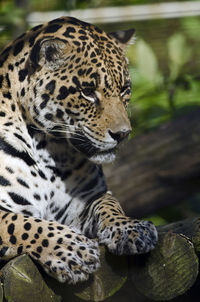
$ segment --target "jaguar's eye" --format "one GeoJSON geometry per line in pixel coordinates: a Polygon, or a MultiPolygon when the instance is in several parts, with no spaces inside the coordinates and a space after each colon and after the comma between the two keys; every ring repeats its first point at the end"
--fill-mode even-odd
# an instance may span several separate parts
{"type": "Polygon", "coordinates": [[[91,102],[94,103],[97,101],[97,97],[94,89],[89,87],[81,89],[81,92],[80,90],[82,97],[91,102]]]}

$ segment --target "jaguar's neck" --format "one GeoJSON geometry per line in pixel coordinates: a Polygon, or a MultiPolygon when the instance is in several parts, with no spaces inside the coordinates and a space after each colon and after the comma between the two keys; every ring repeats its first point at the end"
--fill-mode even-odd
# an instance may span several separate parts
{"type": "MultiPolygon", "coordinates": [[[[18,50],[20,50],[19,45],[17,48],[17,44],[10,44],[0,55],[0,100],[1,110],[6,114],[12,113],[13,117],[21,116],[21,94],[23,94],[22,87],[26,85],[27,77],[27,70],[25,67],[28,54],[25,46],[22,52],[18,50]]],[[[6,117],[7,121],[9,119],[6,117]]],[[[0,122],[1,123],[2,118],[0,122]]]]}
{"type": "MultiPolygon", "coordinates": [[[[60,173],[64,173],[67,169],[65,168],[73,170],[76,169],[76,166],[80,165],[81,161],[83,163],[89,162],[88,161],[87,157],[74,148],[66,138],[59,137],[59,135],[52,136],[43,132],[36,128],[33,124],[28,124],[28,130],[29,134],[32,139],[33,143],[33,147],[36,151],[38,158],[42,162],[44,153],[48,155],[44,158],[49,160],[48,167],[51,161],[51,168],[55,167],[58,172],[58,169],[60,173]]],[[[45,165],[45,160],[44,163],[45,165]]]]}
{"type": "MultiPolygon", "coordinates": [[[[28,133],[26,123],[23,118],[23,114],[20,102],[20,95],[21,87],[19,79],[20,62],[18,56],[14,58],[12,46],[9,46],[1,53],[0,58],[0,136],[1,148],[5,147],[8,148],[14,152],[24,152],[31,153],[31,139],[28,133]]],[[[23,62],[21,62],[21,66],[25,66],[23,62]]]]}

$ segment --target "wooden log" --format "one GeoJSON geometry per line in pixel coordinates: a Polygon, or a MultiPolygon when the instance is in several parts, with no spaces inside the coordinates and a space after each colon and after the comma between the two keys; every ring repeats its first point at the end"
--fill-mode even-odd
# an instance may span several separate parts
{"type": "Polygon", "coordinates": [[[6,264],[1,271],[1,279],[3,283],[4,296],[6,301],[13,302],[57,302],[61,301],[60,297],[55,295],[53,291],[47,286],[37,268],[30,258],[30,257],[26,255],[22,255],[13,259],[6,264]]]}
{"type": "Polygon", "coordinates": [[[128,215],[140,217],[150,214],[166,205],[174,204],[189,197],[196,192],[199,192],[200,180],[200,113],[200,109],[174,120],[147,134],[139,136],[132,140],[124,147],[116,163],[103,167],[107,177],[109,188],[119,200],[128,215]]]}
{"type": "Polygon", "coordinates": [[[193,247],[193,245],[187,238],[175,233],[168,232],[159,234],[159,240],[155,250],[147,255],[133,258],[132,263],[132,279],[135,286],[143,295],[155,301],[167,301],[185,293],[195,282],[198,274],[198,264],[199,266],[198,258],[193,247]]]}
{"type": "MultiPolygon", "coordinates": [[[[109,301],[123,301],[121,300],[116,300],[114,295],[118,290],[119,292],[130,274],[129,283],[133,282],[134,286],[142,295],[154,300],[170,300],[185,293],[194,284],[198,274],[199,264],[198,257],[200,250],[200,218],[194,218],[163,226],[158,227],[159,239],[155,249],[148,254],[144,255],[127,257],[117,256],[109,253],[103,245],[101,248],[101,268],[87,281],[75,286],[70,286],[66,284],[62,284],[44,274],[40,274],[37,268],[27,255],[23,255],[13,259],[5,265],[1,271],[1,280],[3,284],[4,296],[7,301],[23,302],[30,301],[34,301],[43,302],[48,301],[56,302],[67,301],[80,302],[80,300],[91,301],[103,301],[112,296],[109,301]],[[129,259],[129,266],[126,264],[129,259]]],[[[138,302],[143,300],[133,291],[131,294],[131,300],[138,302]]],[[[126,300],[122,299],[126,302],[130,301],[130,297],[126,300]]]]}
{"type": "Polygon", "coordinates": [[[185,293],[194,284],[199,272],[199,263],[197,255],[200,253],[200,218],[193,218],[158,227],[159,237],[158,243],[155,249],[148,254],[135,257],[131,257],[132,262],[131,273],[133,282],[136,288],[145,296],[156,301],[159,300],[170,300],[185,293]]]}
{"type": "Polygon", "coordinates": [[[87,282],[80,283],[76,285],[72,285],[60,284],[51,278],[45,276],[45,279],[48,285],[57,295],[61,295],[64,301],[80,302],[81,300],[98,302],[99,301],[103,301],[108,298],[114,295],[118,291],[119,291],[126,281],[128,274],[128,268],[127,257],[123,256],[119,257],[110,253],[106,250],[105,246],[101,246],[100,249],[101,254],[100,257],[101,266],[91,277],[87,282]]]}
{"type": "MultiPolygon", "coordinates": [[[[91,278],[87,281],[74,286],[66,284],[62,284],[52,278],[47,276],[45,273],[41,275],[36,266],[32,261],[29,256],[25,255],[20,256],[13,259],[6,264],[1,271],[1,279],[3,283],[4,295],[6,301],[13,302],[51,302],[72,301],[74,302],[82,300],[91,301],[102,301],[111,296],[121,288],[126,281],[128,273],[127,257],[118,257],[107,252],[104,246],[101,246],[101,258],[100,256],[101,265],[100,269],[91,276],[91,278]]],[[[3,300],[3,292],[1,293],[1,285],[0,287],[0,302],[1,302],[1,294],[3,300]]]]}
{"type": "Polygon", "coordinates": [[[198,217],[194,217],[196,218],[191,218],[176,222],[161,226],[157,227],[160,232],[166,232],[168,231],[183,235],[190,239],[190,240],[193,244],[196,252],[199,256],[200,252],[200,218],[198,217]]]}

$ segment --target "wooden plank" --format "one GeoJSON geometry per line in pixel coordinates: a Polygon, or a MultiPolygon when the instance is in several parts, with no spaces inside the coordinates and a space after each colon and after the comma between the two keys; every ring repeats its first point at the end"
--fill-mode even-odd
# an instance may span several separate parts
{"type": "Polygon", "coordinates": [[[110,23],[132,21],[153,19],[166,18],[175,18],[190,16],[196,16],[200,15],[200,1],[185,1],[181,2],[177,2],[161,3],[142,5],[136,5],[117,7],[108,7],[85,9],[79,9],[67,11],[38,12],[33,12],[28,15],[28,21],[32,26],[36,25],[42,22],[43,23],[62,16],[72,16],[87,22],[99,24],[102,23],[110,23]]]}

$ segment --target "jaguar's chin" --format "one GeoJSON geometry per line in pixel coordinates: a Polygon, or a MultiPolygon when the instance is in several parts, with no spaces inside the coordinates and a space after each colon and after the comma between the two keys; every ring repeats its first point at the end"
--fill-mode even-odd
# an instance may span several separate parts
{"type": "Polygon", "coordinates": [[[116,157],[116,149],[112,149],[110,150],[99,152],[98,152],[89,158],[89,160],[97,164],[103,164],[110,163],[114,161],[116,157]]]}

